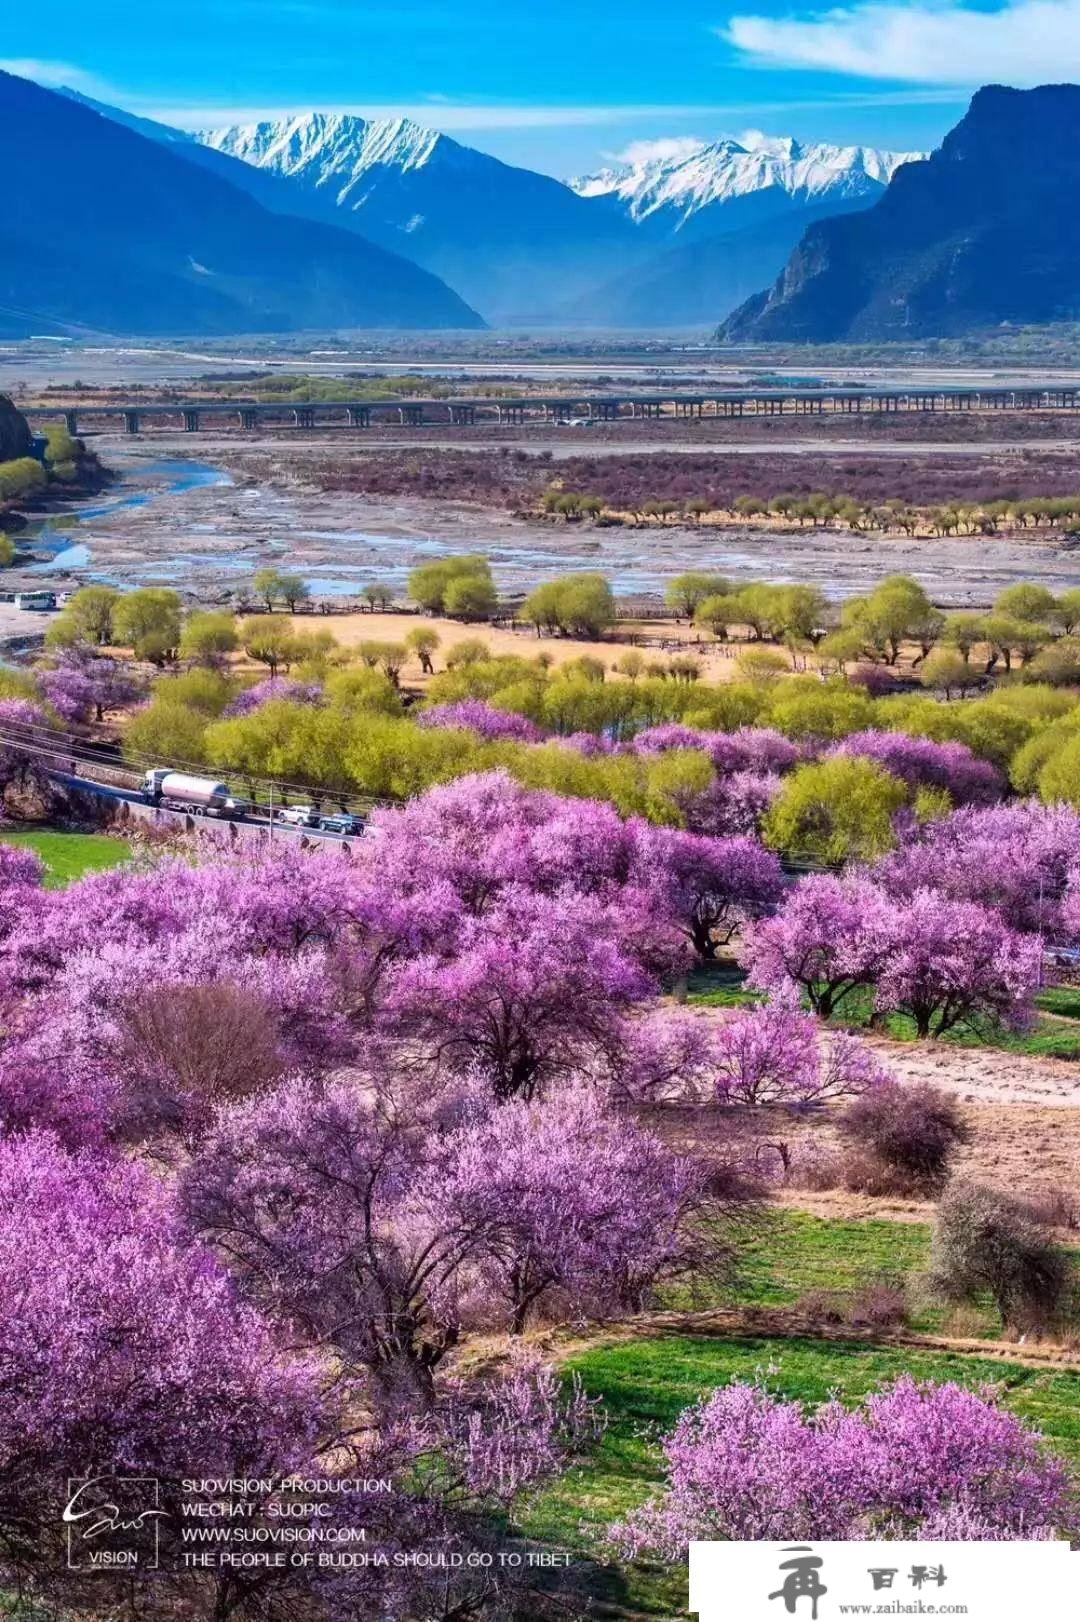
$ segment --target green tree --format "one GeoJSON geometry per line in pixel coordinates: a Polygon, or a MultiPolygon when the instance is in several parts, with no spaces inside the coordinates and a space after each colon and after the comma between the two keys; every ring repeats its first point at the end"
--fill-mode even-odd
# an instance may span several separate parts
{"type": "Polygon", "coordinates": [[[631,648],[620,655],[614,662],[612,667],[615,672],[624,676],[631,683],[636,682],[643,672],[645,667],[645,659],[639,650],[631,648]]]}
{"type": "Polygon", "coordinates": [[[329,707],[355,713],[373,712],[399,718],[403,712],[401,697],[387,677],[376,669],[335,671],[327,677],[323,691],[324,702],[329,707]]]}
{"type": "Polygon", "coordinates": [[[838,677],[822,682],[800,676],[775,686],[762,719],[764,724],[770,724],[796,740],[835,741],[875,724],[874,702],[864,690],[838,677]]]}
{"type": "Polygon", "coordinates": [[[300,575],[295,573],[283,572],[278,577],[278,593],[285,603],[291,613],[295,613],[299,603],[309,601],[311,594],[308,585],[300,575]]]}
{"type": "Polygon", "coordinates": [[[558,582],[547,582],[534,589],[527,597],[522,610],[522,617],[537,628],[538,634],[542,629],[553,633],[561,628],[560,613],[560,594],[558,582]]]}
{"type": "Polygon", "coordinates": [[[54,423],[46,426],[44,432],[46,443],[46,461],[52,467],[76,462],[82,451],[79,441],[71,436],[64,424],[54,423]]]}
{"type": "Polygon", "coordinates": [[[1031,661],[1026,675],[1032,680],[1064,687],[1080,686],[1080,637],[1065,636],[1043,647],[1031,661]]]}
{"type": "Polygon", "coordinates": [[[769,846],[789,856],[830,864],[856,860],[871,860],[892,849],[896,842],[893,819],[909,798],[904,784],[866,757],[840,755],[798,768],[786,778],[763,823],[763,837],[769,846]]]}
{"type": "Polygon", "coordinates": [[[781,629],[781,607],[784,588],[780,588],[761,583],[755,583],[739,589],[734,599],[736,622],[746,625],[755,639],[760,640],[779,637],[781,629]]]}
{"type": "Polygon", "coordinates": [[[408,595],[423,611],[440,613],[445,611],[447,589],[451,581],[465,577],[476,578],[489,584],[494,592],[489,560],[483,554],[463,554],[433,561],[411,571],[408,582],[408,595]]]}
{"type": "Polygon", "coordinates": [[[268,666],[273,677],[281,666],[288,667],[295,650],[294,638],[289,624],[272,616],[252,616],[241,623],[239,634],[243,648],[251,658],[268,666]]]}
{"type": "Polygon", "coordinates": [[[199,765],[205,761],[205,747],[206,719],[194,711],[177,705],[151,706],[134,712],[127,725],[124,734],[124,752],[128,759],[141,763],[147,760],[162,764],[199,765]]]}
{"type": "Polygon", "coordinates": [[[946,617],[941,636],[942,641],[958,650],[965,661],[969,659],[974,648],[987,640],[985,616],[972,613],[956,613],[946,617]]]}
{"type": "Polygon", "coordinates": [[[175,655],[181,638],[182,600],[176,591],[166,588],[141,588],[120,596],[114,606],[112,616],[112,638],[117,644],[132,647],[137,656],[158,662],[175,655]]]}
{"type": "Polygon", "coordinates": [[[267,567],[257,570],[252,580],[252,589],[256,596],[264,602],[268,613],[272,613],[275,603],[281,596],[281,576],[278,570],[272,567],[267,567]]]}
{"type": "Polygon", "coordinates": [[[40,462],[32,457],[22,457],[0,463],[0,501],[18,501],[30,499],[42,493],[47,486],[48,478],[46,470],[40,462]]]}
{"type": "Polygon", "coordinates": [[[796,585],[780,588],[777,603],[777,619],[780,629],[786,634],[807,639],[816,645],[824,636],[829,617],[829,606],[824,593],[814,586],[796,585]]]}
{"type": "MultiPolygon", "coordinates": [[[[666,588],[665,601],[677,619],[693,617],[703,601],[712,596],[729,594],[732,589],[731,583],[721,576],[697,571],[690,571],[673,578],[666,588]]],[[[703,508],[706,512],[709,508],[705,503],[703,508]]]]}
{"type": "Polygon", "coordinates": [[[446,586],[443,599],[443,610],[449,617],[476,622],[487,620],[493,616],[497,607],[497,594],[492,580],[479,574],[461,574],[450,579],[446,586]]]}
{"type": "Polygon", "coordinates": [[[1080,733],[1077,733],[1047,761],[1038,777],[1039,796],[1047,803],[1062,802],[1080,811],[1080,733]]]}
{"type": "Polygon", "coordinates": [[[695,625],[711,632],[720,641],[727,641],[731,626],[740,623],[737,596],[725,593],[709,596],[700,603],[695,612],[695,625]]]}
{"type": "Polygon", "coordinates": [[[902,642],[916,633],[935,613],[924,589],[909,576],[889,576],[868,597],[849,600],[842,612],[841,625],[862,631],[869,645],[885,656],[891,665],[897,662],[902,642]]]}
{"type": "Polygon", "coordinates": [[[610,583],[603,575],[592,573],[568,575],[560,582],[560,619],[565,629],[575,635],[596,638],[614,623],[616,615],[615,602],[610,583]]]}
{"type": "Polygon", "coordinates": [[[1068,636],[1080,627],[1080,587],[1068,589],[1059,595],[1056,606],[1055,617],[1068,636]]]}
{"type": "Polygon", "coordinates": [[[1052,592],[1040,585],[1029,583],[1018,583],[1003,590],[994,602],[994,614],[1021,621],[1036,622],[1046,622],[1052,618],[1057,607],[1057,602],[1052,592]]]}
{"type": "Polygon", "coordinates": [[[1080,706],[1066,716],[1057,720],[1036,733],[1013,755],[1009,771],[1010,782],[1019,794],[1028,795],[1038,791],[1042,772],[1080,733],[1080,706]]]}
{"type": "Polygon", "coordinates": [[[937,647],[922,662],[918,677],[924,687],[940,693],[948,700],[955,693],[961,695],[981,681],[980,675],[956,647],[937,647]]]}
{"type": "Polygon", "coordinates": [[[239,641],[233,617],[230,613],[210,611],[195,611],[188,616],[182,628],[179,646],[180,657],[197,664],[212,666],[218,663],[237,648],[239,641]]]}
{"type": "Polygon", "coordinates": [[[46,641],[49,646],[70,646],[81,642],[96,646],[108,644],[113,640],[113,615],[121,594],[112,587],[94,585],[81,588],[75,592],[47,634],[46,641]]]}
{"type": "MultiPolygon", "coordinates": [[[[446,657],[447,670],[456,672],[486,663],[492,658],[489,644],[480,637],[469,637],[461,640],[450,649],[446,657]]],[[[475,696],[486,696],[481,693],[475,696]]]]}
{"type": "Polygon", "coordinates": [[[526,600],[522,616],[540,629],[595,638],[614,623],[616,610],[614,597],[608,580],[601,574],[584,572],[577,574],[570,574],[557,581],[545,583],[535,589],[526,600]]]}
{"type": "Polygon", "coordinates": [[[790,666],[787,658],[776,649],[754,646],[746,646],[739,654],[736,661],[737,668],[742,678],[753,683],[768,685],[789,672],[790,666]]]}
{"type": "Polygon", "coordinates": [[[434,673],[432,655],[440,644],[439,634],[432,626],[417,626],[408,632],[405,639],[406,647],[415,654],[421,666],[422,673],[430,675],[434,673]]]}
{"type": "Polygon", "coordinates": [[[4,532],[0,532],[0,568],[9,567],[15,560],[17,553],[16,547],[10,536],[4,532]]]}
{"type": "Polygon", "coordinates": [[[847,664],[860,658],[865,648],[865,639],[861,630],[854,626],[849,625],[832,631],[819,642],[817,651],[822,661],[834,663],[839,670],[843,670],[847,664]]]}
{"type": "Polygon", "coordinates": [[[387,584],[379,582],[371,582],[362,587],[360,596],[367,604],[370,611],[386,610],[393,604],[393,591],[387,584]]]}

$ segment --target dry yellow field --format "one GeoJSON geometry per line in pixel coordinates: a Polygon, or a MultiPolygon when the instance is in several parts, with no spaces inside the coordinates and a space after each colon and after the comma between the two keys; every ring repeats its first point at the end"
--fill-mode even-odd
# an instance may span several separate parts
{"type": "MultiPolygon", "coordinates": [[[[417,614],[359,612],[325,617],[307,614],[288,617],[298,633],[327,629],[346,648],[364,641],[402,642],[417,626],[431,627],[439,636],[440,644],[433,657],[437,672],[443,667],[446,654],[461,641],[483,640],[495,654],[532,658],[542,651],[557,665],[585,656],[601,660],[610,671],[622,653],[635,646],[647,661],[661,661],[679,652],[689,652],[702,661],[701,679],[716,682],[731,680],[736,675],[735,656],[738,646],[725,648],[699,638],[694,626],[668,619],[620,622],[602,642],[547,635],[538,636],[532,628],[511,629],[469,624],[417,614]]],[[[411,659],[404,673],[411,687],[425,684],[417,660],[411,659]]]]}

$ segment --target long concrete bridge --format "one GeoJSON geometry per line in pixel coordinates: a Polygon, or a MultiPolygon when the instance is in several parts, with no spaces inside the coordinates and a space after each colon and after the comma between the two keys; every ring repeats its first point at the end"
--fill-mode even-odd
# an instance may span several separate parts
{"type": "Polygon", "coordinates": [[[1065,412],[1080,410],[1080,386],[973,387],[930,387],[923,385],[904,389],[808,388],[784,390],[726,390],[701,393],[587,393],[578,395],[361,401],[347,399],[296,403],[201,399],[188,402],[146,402],[27,407],[24,414],[35,423],[62,418],[72,436],[90,427],[104,430],[117,423],[134,436],[150,425],[193,433],[231,425],[250,432],[265,427],[307,430],[335,426],[365,429],[375,426],[416,427],[450,425],[608,422],[626,419],[673,420],[791,415],[863,415],[1017,410],[1065,412]]]}

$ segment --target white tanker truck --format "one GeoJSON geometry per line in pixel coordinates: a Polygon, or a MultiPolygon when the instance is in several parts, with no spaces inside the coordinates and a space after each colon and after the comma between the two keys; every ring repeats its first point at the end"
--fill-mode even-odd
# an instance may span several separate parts
{"type": "Polygon", "coordinates": [[[226,785],[211,779],[176,772],[166,768],[147,770],[143,780],[142,791],[144,800],[150,804],[195,815],[206,815],[229,819],[245,816],[248,809],[247,803],[233,796],[226,785]]]}

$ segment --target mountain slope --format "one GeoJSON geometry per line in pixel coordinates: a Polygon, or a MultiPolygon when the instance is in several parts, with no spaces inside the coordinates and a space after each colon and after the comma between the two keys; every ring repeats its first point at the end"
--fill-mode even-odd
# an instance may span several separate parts
{"type": "Polygon", "coordinates": [[[11,337],[43,330],[100,330],[117,333],[225,333],[361,326],[477,327],[480,317],[434,276],[346,231],[270,212],[233,184],[182,157],[177,149],[28,81],[0,72],[0,114],[5,130],[5,165],[10,178],[0,223],[0,333],[11,337]]]}
{"type": "Polygon", "coordinates": [[[406,119],[371,121],[351,116],[313,114],[201,133],[199,139],[210,150],[286,181],[310,217],[337,221],[432,270],[456,288],[490,320],[506,324],[541,319],[552,307],[612,274],[619,265],[649,252],[631,222],[592,206],[557,179],[508,165],[406,119]]]}
{"type": "Polygon", "coordinates": [[[757,294],[720,325],[718,337],[725,341],[862,340],[959,335],[1002,322],[1039,323],[1080,317],[1080,220],[1069,203],[1080,183],[1080,86],[1060,85],[1021,91],[993,86],[978,91],[965,116],[929,159],[899,169],[881,200],[865,213],[823,221],[808,229],[778,280],[769,291],[757,294]]]}
{"type": "Polygon", "coordinates": [[[671,245],[583,298],[567,310],[567,319],[631,327],[708,325],[749,298],[763,280],[778,275],[811,221],[862,206],[855,198],[843,205],[820,202],[815,206],[793,209],[723,235],[671,245]]]}
{"type": "Polygon", "coordinates": [[[769,137],[756,132],[739,140],[725,138],[659,158],[650,158],[572,180],[569,185],[583,198],[602,199],[607,209],[625,216],[655,236],[698,241],[754,226],[789,212],[797,215],[830,203],[842,208],[865,207],[877,200],[900,165],[922,156],[916,153],[896,153],[860,146],[839,147],[821,143],[803,145],[789,137],[769,137]]]}

